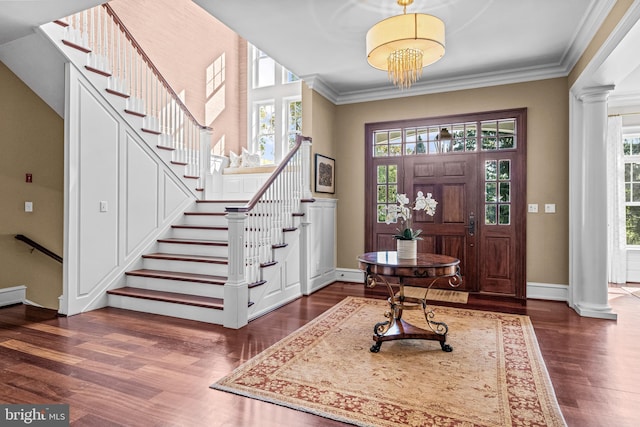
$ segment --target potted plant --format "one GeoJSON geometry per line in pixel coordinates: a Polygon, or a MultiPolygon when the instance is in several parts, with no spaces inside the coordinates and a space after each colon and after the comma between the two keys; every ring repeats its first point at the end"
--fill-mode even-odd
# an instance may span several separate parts
{"type": "Polygon", "coordinates": [[[410,201],[406,194],[397,194],[396,198],[397,204],[387,206],[386,224],[396,223],[400,223],[396,230],[397,232],[393,237],[396,239],[397,245],[398,258],[405,259],[413,259],[417,257],[417,240],[423,240],[420,236],[422,229],[413,229],[412,222],[412,210],[423,210],[427,215],[434,216],[438,202],[433,198],[430,192],[425,196],[422,191],[418,191],[417,195],[412,208],[410,205],[410,201]]]}

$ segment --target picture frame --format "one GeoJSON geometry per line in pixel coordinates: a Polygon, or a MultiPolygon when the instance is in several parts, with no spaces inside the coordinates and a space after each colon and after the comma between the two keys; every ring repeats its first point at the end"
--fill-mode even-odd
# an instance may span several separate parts
{"type": "Polygon", "coordinates": [[[315,156],[315,193],[326,193],[335,194],[335,159],[316,153],[315,156]]]}

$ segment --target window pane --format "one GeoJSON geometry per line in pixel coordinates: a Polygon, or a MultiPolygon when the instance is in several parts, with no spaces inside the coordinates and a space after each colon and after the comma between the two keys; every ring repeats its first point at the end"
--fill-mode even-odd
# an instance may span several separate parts
{"type": "Polygon", "coordinates": [[[387,166],[385,165],[381,165],[377,166],[377,183],[379,184],[383,184],[387,182],[387,166]]]}
{"type": "Polygon", "coordinates": [[[385,223],[386,221],[386,204],[378,204],[377,207],[377,222],[380,223],[385,223]]]}
{"type": "Polygon", "coordinates": [[[626,206],[626,227],[627,245],[640,245],[640,206],[626,206]]]}
{"type": "Polygon", "coordinates": [[[509,225],[510,223],[510,205],[506,204],[500,204],[499,207],[499,224],[502,225],[509,225]]]}
{"type": "Polygon", "coordinates": [[[494,204],[489,204],[485,205],[485,224],[488,225],[493,225],[497,224],[497,206],[494,204]]]}
{"type": "Polygon", "coordinates": [[[493,181],[497,180],[497,161],[493,160],[490,160],[485,162],[485,180],[488,181],[493,181]]]}
{"type": "Polygon", "coordinates": [[[412,128],[413,129],[406,129],[405,132],[405,142],[409,143],[410,142],[416,142],[416,129],[412,128]]]}
{"type": "Polygon", "coordinates": [[[483,138],[483,142],[482,149],[485,150],[493,150],[497,149],[497,139],[495,138],[483,138]]]}
{"type": "Polygon", "coordinates": [[[412,155],[416,154],[416,144],[414,143],[408,143],[406,144],[405,145],[405,155],[412,155]]]}
{"type": "Polygon", "coordinates": [[[510,180],[510,160],[501,160],[499,163],[499,179],[502,180],[510,180]]]}
{"type": "Polygon", "coordinates": [[[394,130],[389,132],[389,142],[393,144],[401,144],[402,142],[402,131],[400,130],[394,130]]]}
{"type": "Polygon", "coordinates": [[[377,157],[384,157],[388,155],[388,148],[386,145],[382,145],[380,146],[376,146],[375,149],[374,156],[377,157]]]}
{"type": "Polygon", "coordinates": [[[640,181],[640,164],[638,163],[633,163],[632,166],[632,181],[634,181],[635,182],[640,181]]]}
{"type": "Polygon", "coordinates": [[[375,132],[374,135],[374,144],[387,144],[388,142],[388,133],[385,131],[381,132],[375,132]]]}
{"type": "Polygon", "coordinates": [[[389,152],[391,156],[401,156],[402,154],[402,145],[400,144],[391,144],[389,148],[389,152]]]}
{"type": "Polygon", "coordinates": [[[638,183],[634,182],[633,184],[632,182],[632,201],[635,202],[640,202],[640,183],[638,183]]]}
{"type": "Polygon", "coordinates": [[[387,189],[386,185],[378,185],[377,188],[377,202],[380,203],[386,203],[387,201],[387,197],[386,199],[387,193],[387,189]]]}
{"type": "Polygon", "coordinates": [[[626,183],[625,186],[625,200],[626,202],[630,202],[631,200],[631,183],[626,183]]]}
{"type": "Polygon", "coordinates": [[[510,183],[508,182],[501,182],[499,185],[500,202],[510,202],[510,183]]]}
{"type": "Polygon", "coordinates": [[[497,184],[494,182],[487,182],[485,185],[485,201],[488,202],[497,202],[497,184]]]}
{"type": "Polygon", "coordinates": [[[466,151],[476,151],[477,149],[477,142],[475,138],[467,138],[466,141],[466,151]]]}
{"type": "Polygon", "coordinates": [[[515,147],[515,119],[500,121],[498,124],[499,149],[511,149],[515,147]]]}
{"type": "Polygon", "coordinates": [[[397,186],[395,185],[389,185],[388,188],[388,203],[394,203],[396,202],[397,192],[397,186]]]}
{"type": "Polygon", "coordinates": [[[624,178],[625,182],[630,182],[631,180],[631,175],[632,163],[625,163],[625,174],[624,178]]]}
{"type": "Polygon", "coordinates": [[[389,165],[389,170],[388,179],[389,183],[396,183],[398,182],[397,177],[398,166],[396,165],[389,165]]]}

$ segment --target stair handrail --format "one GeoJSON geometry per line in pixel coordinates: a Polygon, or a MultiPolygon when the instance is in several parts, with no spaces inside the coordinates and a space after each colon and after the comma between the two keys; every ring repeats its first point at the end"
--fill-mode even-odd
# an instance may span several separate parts
{"type": "Polygon", "coordinates": [[[184,178],[198,178],[197,189],[204,190],[206,172],[210,164],[210,156],[211,128],[200,123],[191,112],[117,14],[109,4],[104,4],[69,16],[55,22],[68,28],[62,42],[88,54],[88,63],[85,68],[109,78],[107,92],[127,99],[126,112],[143,118],[142,132],[158,135],[158,147],[173,150],[171,163],[185,166],[184,178]]]}
{"type": "Polygon", "coordinates": [[[39,251],[48,256],[52,258],[60,263],[63,263],[63,258],[30,238],[22,234],[15,235],[15,239],[22,241],[30,246],[34,249],[39,251]]]}
{"type": "Polygon", "coordinates": [[[131,42],[142,58],[147,64],[166,89],[171,95],[174,100],[191,119],[195,123],[202,129],[210,129],[209,127],[199,123],[197,119],[193,115],[188,108],[182,101],[179,96],[158,69],[138,42],[124,24],[118,15],[108,3],[106,3],[101,5],[107,12],[125,35],[131,42]]]}
{"type": "MultiPolygon", "coordinates": [[[[312,142],[312,138],[299,135],[297,135],[295,144],[289,152],[285,156],[266,181],[258,190],[251,200],[244,205],[236,206],[230,206],[225,208],[226,212],[247,212],[253,209],[258,202],[263,196],[267,190],[284,170],[292,159],[299,151],[304,141],[312,142]]],[[[312,198],[309,192],[308,198],[311,202],[312,198]]]]}

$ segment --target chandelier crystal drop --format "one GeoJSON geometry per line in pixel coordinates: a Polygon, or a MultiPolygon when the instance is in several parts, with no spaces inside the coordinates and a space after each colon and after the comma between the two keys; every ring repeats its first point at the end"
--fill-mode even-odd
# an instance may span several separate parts
{"type": "Polygon", "coordinates": [[[403,14],[384,19],[373,26],[367,33],[366,37],[367,59],[370,65],[377,69],[387,71],[390,80],[401,89],[407,89],[421,77],[423,68],[441,59],[445,52],[445,27],[443,22],[435,16],[424,14],[406,14],[406,6],[411,4],[414,0],[397,0],[397,2],[404,10],[403,14]]]}
{"type": "Polygon", "coordinates": [[[387,68],[389,79],[397,86],[402,89],[408,88],[420,78],[422,74],[423,54],[420,50],[408,48],[397,50],[391,53],[387,60],[387,68]]]}

